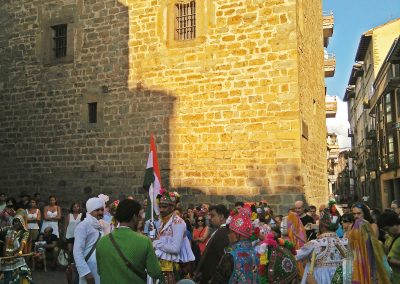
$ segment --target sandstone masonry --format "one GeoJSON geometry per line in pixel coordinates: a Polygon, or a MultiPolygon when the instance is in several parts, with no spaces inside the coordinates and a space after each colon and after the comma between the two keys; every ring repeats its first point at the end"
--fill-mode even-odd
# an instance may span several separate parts
{"type": "Polygon", "coordinates": [[[231,203],[237,200],[267,200],[280,212],[285,212],[298,197],[316,205],[327,201],[326,162],[325,98],[323,72],[322,10],[320,1],[272,0],[196,0],[196,39],[176,42],[173,35],[175,20],[174,14],[176,1],[172,0],[29,0],[14,1],[6,0],[0,7],[0,101],[0,190],[10,194],[22,191],[56,195],[67,203],[100,193],[110,194],[116,199],[128,194],[142,195],[141,189],[151,133],[156,135],[163,184],[182,193],[184,203],[211,202],[231,203]],[[63,62],[52,57],[52,27],[59,24],[68,24],[68,53],[63,62]],[[87,123],[87,104],[97,102],[97,123],[87,123]]]}

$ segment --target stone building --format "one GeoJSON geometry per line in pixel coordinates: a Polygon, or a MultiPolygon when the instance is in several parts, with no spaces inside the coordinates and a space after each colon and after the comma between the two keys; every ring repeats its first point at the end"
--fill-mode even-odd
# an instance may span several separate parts
{"type": "Polygon", "coordinates": [[[338,163],[338,159],[340,151],[336,133],[330,132],[331,133],[327,133],[327,164],[328,186],[328,190],[330,195],[334,195],[336,193],[336,189],[335,187],[338,174],[337,167],[338,163]]]}
{"type": "Polygon", "coordinates": [[[378,73],[392,44],[394,39],[399,36],[400,26],[400,19],[396,19],[374,28],[362,34],[359,43],[355,58],[355,63],[352,68],[347,89],[344,98],[348,105],[350,127],[349,134],[352,138],[353,157],[357,175],[355,192],[356,198],[360,199],[364,196],[368,196],[372,206],[382,206],[382,197],[380,193],[380,185],[377,177],[379,173],[378,160],[376,127],[375,129],[376,117],[370,114],[371,100],[374,94],[374,83],[378,73]]]}
{"type": "Polygon", "coordinates": [[[400,37],[397,37],[394,41],[386,56],[376,77],[374,84],[374,93],[370,101],[371,108],[370,115],[375,118],[375,124],[377,152],[377,161],[379,177],[380,193],[383,207],[388,208],[393,200],[400,200],[400,37]]]}
{"type": "Polygon", "coordinates": [[[313,0],[118,0],[30,0],[6,1],[0,6],[0,90],[1,94],[0,117],[0,190],[10,193],[19,191],[53,193],[68,202],[102,192],[118,198],[126,194],[140,195],[149,147],[150,134],[155,133],[163,184],[182,193],[184,203],[266,199],[281,213],[299,197],[316,204],[327,201],[324,69],[324,51],[333,27],[332,14],[323,26],[321,1],[313,0]]]}
{"type": "Polygon", "coordinates": [[[352,203],[358,200],[354,200],[354,184],[355,186],[354,179],[354,171],[353,160],[350,156],[350,150],[344,150],[339,153],[335,169],[335,171],[337,174],[337,178],[335,184],[335,195],[339,196],[339,201],[344,204],[352,203]]]}

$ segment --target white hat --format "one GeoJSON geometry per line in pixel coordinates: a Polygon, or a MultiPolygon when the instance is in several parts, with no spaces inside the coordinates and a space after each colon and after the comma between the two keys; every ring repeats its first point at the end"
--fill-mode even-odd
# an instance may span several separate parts
{"type": "Polygon", "coordinates": [[[104,200],[100,198],[96,197],[92,197],[94,198],[90,198],[86,203],[86,209],[89,214],[97,209],[102,208],[104,209],[104,200]]]}

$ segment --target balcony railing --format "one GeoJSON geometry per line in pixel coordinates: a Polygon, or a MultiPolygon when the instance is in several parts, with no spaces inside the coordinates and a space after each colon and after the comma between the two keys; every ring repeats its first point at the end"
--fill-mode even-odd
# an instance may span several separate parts
{"type": "Polygon", "coordinates": [[[324,56],[324,69],[325,77],[333,77],[335,73],[336,63],[335,55],[333,54],[326,53],[324,56]]]}
{"type": "Polygon", "coordinates": [[[354,137],[354,133],[353,132],[351,129],[348,129],[348,137],[354,137]]]}
{"type": "Polygon", "coordinates": [[[336,117],[337,109],[337,105],[336,96],[334,97],[327,96],[325,101],[326,109],[326,118],[332,118],[336,117]]]}
{"type": "Polygon", "coordinates": [[[323,12],[323,31],[324,43],[324,47],[327,47],[329,43],[329,38],[332,37],[333,33],[334,22],[334,18],[333,11],[328,11],[330,12],[323,12]]]}

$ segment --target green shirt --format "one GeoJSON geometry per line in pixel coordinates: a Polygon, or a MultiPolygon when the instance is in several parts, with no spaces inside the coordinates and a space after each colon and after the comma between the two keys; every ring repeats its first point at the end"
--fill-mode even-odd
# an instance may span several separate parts
{"type": "MultiPolygon", "coordinates": [[[[149,275],[153,278],[160,278],[162,274],[161,268],[153,248],[151,241],[148,237],[139,234],[128,228],[124,227],[115,229],[112,233],[115,241],[124,255],[133,265],[137,270],[149,275]]],[[[98,271],[100,276],[101,284],[112,284],[116,283],[120,284],[145,283],[140,276],[134,273],[124,262],[111,242],[109,236],[104,236],[99,241],[96,247],[96,255],[98,271]]]]}
{"type": "MultiPolygon", "coordinates": [[[[400,261],[400,237],[396,238],[388,254],[388,258],[396,259],[396,260],[400,261]]],[[[392,267],[393,274],[392,283],[400,283],[400,269],[396,267],[392,267]]]]}

